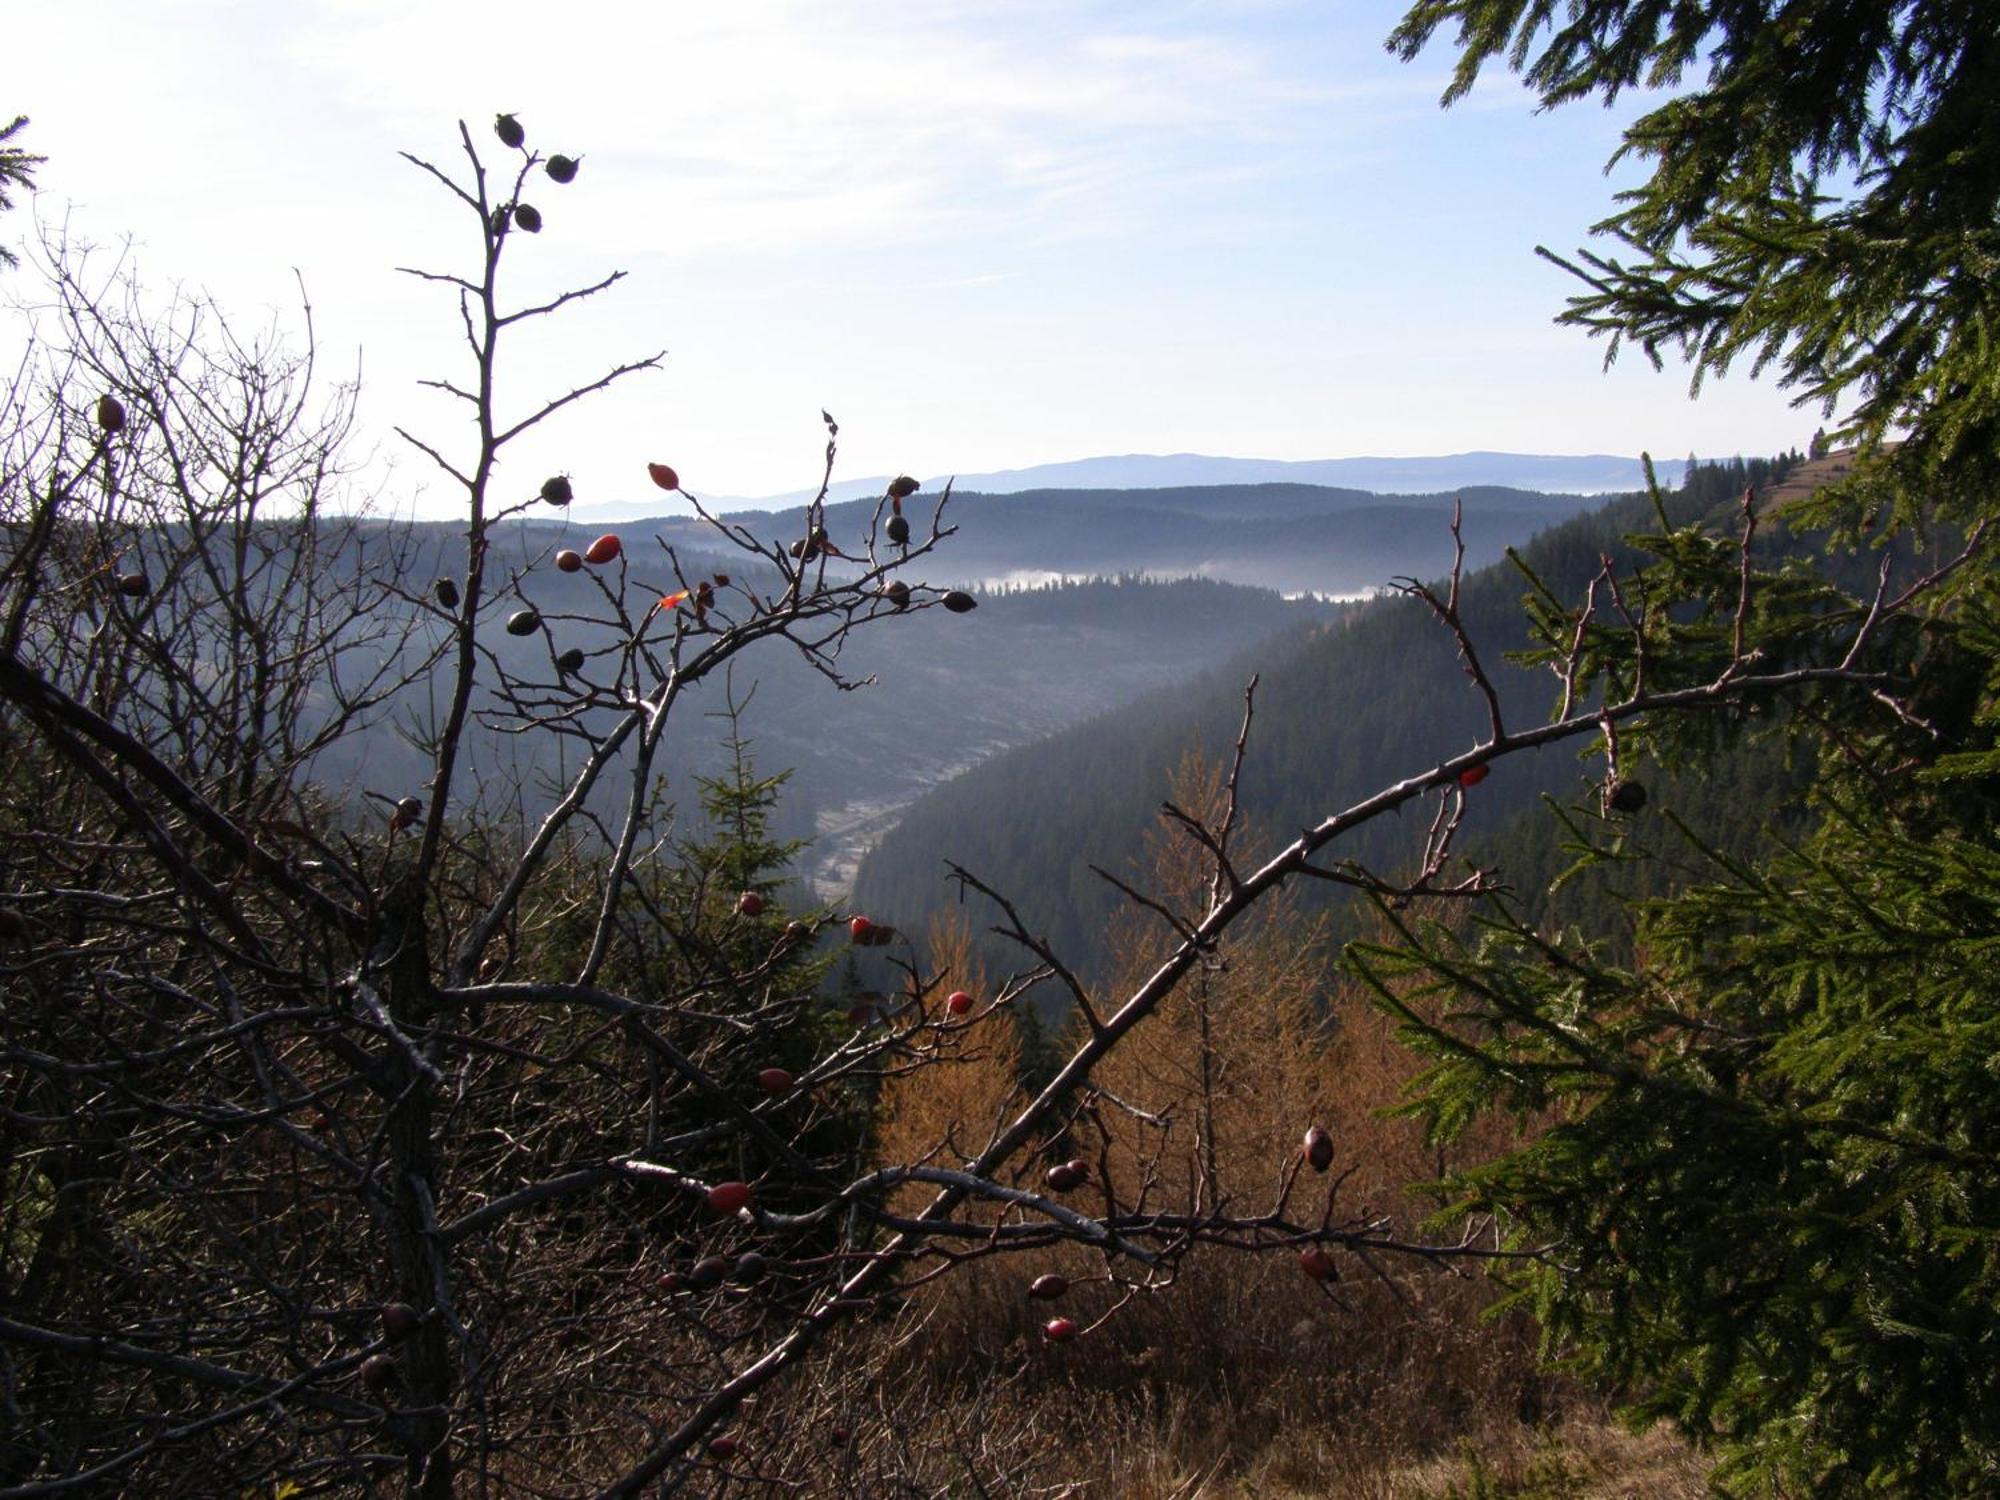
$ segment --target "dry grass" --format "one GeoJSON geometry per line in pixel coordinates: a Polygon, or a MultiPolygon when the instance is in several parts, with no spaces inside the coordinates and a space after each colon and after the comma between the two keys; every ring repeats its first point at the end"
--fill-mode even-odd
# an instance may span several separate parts
{"type": "Polygon", "coordinates": [[[1857,457],[1857,449],[1843,448],[1804,462],[1793,469],[1783,482],[1768,489],[1760,499],[1760,509],[1767,514],[1779,512],[1787,506],[1808,498],[1822,487],[1846,478],[1852,473],[1857,457]]]}
{"type": "Polygon", "coordinates": [[[1693,1500],[1706,1494],[1705,1465],[1687,1446],[1662,1431],[1633,1435],[1611,1422],[1599,1406],[1574,1394],[1542,1422],[1526,1423],[1511,1414],[1471,1413],[1447,1391],[1435,1409],[1424,1408],[1424,1395],[1440,1395],[1439,1382],[1424,1377],[1362,1389],[1360,1380],[1331,1381],[1326,1402],[1317,1401],[1304,1365],[1306,1351],[1269,1351],[1275,1378],[1261,1389],[1236,1379],[1193,1390],[1135,1372],[1112,1387],[1104,1384],[1102,1357],[1069,1371],[1024,1347],[977,1378],[928,1380],[889,1346],[906,1343],[880,1330],[850,1340],[809,1387],[771,1397],[733,1429],[743,1446],[735,1461],[709,1466],[692,1494],[753,1495],[779,1479],[785,1492],[825,1496],[1113,1497],[1117,1500],[1657,1500],[1693,1500]]]}
{"type": "Polygon", "coordinates": [[[1330,1500],[1476,1500],[1480,1497],[1516,1497],[1520,1500],[1698,1500],[1711,1494],[1706,1481],[1709,1465],[1682,1440],[1660,1427],[1636,1434],[1594,1411],[1577,1413],[1550,1427],[1486,1431],[1464,1438],[1455,1454],[1369,1475],[1365,1484],[1338,1487],[1322,1492],[1330,1500]]]}

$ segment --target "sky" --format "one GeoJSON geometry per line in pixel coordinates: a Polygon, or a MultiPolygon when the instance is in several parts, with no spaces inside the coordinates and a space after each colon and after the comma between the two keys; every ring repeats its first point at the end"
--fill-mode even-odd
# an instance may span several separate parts
{"type": "MultiPolygon", "coordinates": [[[[25,144],[47,157],[33,202],[0,219],[0,239],[19,246],[45,225],[95,243],[98,266],[123,253],[157,295],[198,285],[244,327],[299,326],[299,285],[309,294],[323,369],[361,375],[360,437],[382,504],[437,517],[460,508],[448,482],[392,432],[399,423],[458,458],[471,437],[462,413],[417,382],[469,377],[452,297],[395,269],[473,270],[478,223],[401,151],[467,177],[458,121],[495,174],[519,162],[492,134],[496,111],[515,112],[533,150],[583,158],[568,187],[534,173],[525,192],[547,227],[510,237],[502,265],[502,304],[528,304],[623,269],[616,287],[510,335],[498,371],[504,421],[631,358],[667,351],[663,364],[563,413],[509,451],[501,489],[570,472],[580,501],[633,499],[657,459],[704,497],[776,495],[818,482],[828,409],[842,424],[838,477],[992,471],[1101,454],[1183,452],[1289,459],[1507,451],[1721,456],[1803,446],[1820,416],[1739,372],[1689,399],[1687,371],[1628,354],[1605,373],[1602,345],[1552,322],[1573,284],[1533,248],[1575,249],[1631,178],[1604,172],[1634,106],[1577,105],[1546,113],[1504,72],[1442,111],[1448,45],[1402,65],[1382,48],[1401,7],[1376,0],[722,0],[550,5],[360,0],[27,0],[10,8],[0,72],[0,117],[31,116],[25,144]]],[[[19,345],[36,282],[28,268],[0,275],[0,355],[19,345]]]]}

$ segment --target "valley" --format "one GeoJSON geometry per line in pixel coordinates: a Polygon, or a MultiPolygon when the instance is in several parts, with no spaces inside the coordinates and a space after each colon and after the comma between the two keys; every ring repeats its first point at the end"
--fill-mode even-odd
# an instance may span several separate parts
{"type": "MultiPolygon", "coordinates": [[[[859,866],[914,801],[998,754],[1025,746],[1159,691],[1190,690],[1204,673],[1252,648],[1343,617],[1395,575],[1433,576],[1449,563],[1452,495],[1380,496],[1289,483],[1250,486],[952,496],[937,523],[952,530],[915,572],[937,584],[971,582],[979,608],[966,618],[925,610],[857,635],[841,657],[842,688],[790,650],[760,650],[729,674],[689,688],[693,711],[663,749],[660,790],[683,837],[699,837],[698,785],[723,770],[726,705],[739,704],[739,726],[758,774],[788,774],[774,817],[779,836],[811,841],[799,874],[820,903],[845,903],[859,866]]],[[[544,511],[498,529],[492,554],[511,594],[550,622],[552,645],[584,649],[594,664],[619,659],[619,635],[590,619],[610,586],[635,616],[676,578],[734,571],[724,601],[783,592],[774,567],[724,558],[701,523],[661,516],[626,524],[617,567],[574,575],[550,566],[555,553],[587,544],[589,528],[544,511]]],[[[405,733],[433,710],[408,692],[384,708],[372,730],[322,752],[315,771],[329,785],[392,800],[422,780],[422,757],[405,733]]],[[[551,767],[521,759],[502,704],[479,704],[467,750],[500,809],[530,822],[545,811],[551,767]]],[[[1584,497],[1475,488],[1464,496],[1468,556],[1481,562],[1587,506],[1584,497]]],[[[383,526],[343,564],[421,578],[453,571],[453,529],[424,524],[402,532],[383,526]]],[[[845,557],[828,560],[829,576],[866,563],[879,507],[858,502],[829,508],[826,527],[845,557]]],[[[552,676],[542,638],[515,639],[494,625],[485,635],[495,658],[529,679],[552,676]]],[[[780,550],[803,521],[780,514],[736,518],[761,543],[780,550]]],[[[426,650],[438,627],[413,607],[407,652],[426,650]]],[[[924,528],[938,515],[939,497],[916,495],[908,507],[924,528]]],[[[575,720],[583,734],[605,711],[593,708],[575,720]]]]}

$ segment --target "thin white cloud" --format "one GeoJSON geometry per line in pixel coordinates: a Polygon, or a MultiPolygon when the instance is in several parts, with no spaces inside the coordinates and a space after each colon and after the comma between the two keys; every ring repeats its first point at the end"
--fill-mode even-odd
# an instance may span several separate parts
{"type": "Polygon", "coordinates": [[[804,236],[839,245],[876,245],[1034,227],[1059,218],[1066,238],[1081,232],[1071,213],[1084,197],[1129,226],[1175,188],[1190,152],[1212,157],[1325,131],[1324,111],[1367,108],[1374,87],[1335,89],[1302,72],[1277,42],[1235,36],[1197,12],[1170,29],[1129,24],[1146,6],[965,3],[903,8],[793,0],[745,0],[726,8],[682,3],[551,11],[511,0],[467,7],[384,0],[319,0],[287,49],[294,64],[320,73],[336,95],[380,117],[385,134],[434,131],[440,104],[463,107],[482,128],[493,100],[521,110],[525,122],[563,121],[563,149],[594,151],[598,166],[674,187],[620,207],[623,243],[683,254],[739,249],[753,254],[804,236]]]}
{"type": "MultiPolygon", "coordinates": [[[[1546,323],[1569,288],[1529,253],[1535,239],[1569,245],[1610,201],[1598,170],[1614,116],[1580,109],[1530,123],[1518,85],[1500,73],[1461,110],[1439,115],[1444,53],[1396,66],[1380,48],[1401,0],[691,0],[555,5],[468,0],[40,0],[8,20],[9,55],[46,61],[8,105],[31,113],[46,187],[100,241],[135,232],[150,277],[201,281],[247,322],[293,301],[292,266],[303,270],[335,362],[368,348],[367,415],[409,421],[413,383],[463,355],[449,296],[392,275],[392,265],[464,266],[477,228],[396,152],[464,170],[453,122],[464,118],[491,166],[505,158],[489,131],[495,109],[517,109],[537,147],[586,157],[574,188],[530,179],[548,231],[508,247],[507,295],[523,300],[627,267],[631,280],[523,341],[505,370],[509,401],[596,374],[607,362],[669,346],[667,370],[569,412],[515,462],[569,468],[596,495],[638,475],[634,442],[721,492],[764,493],[800,484],[817,462],[821,405],[842,414],[849,472],[1005,468],[1073,453],[1186,447],[1296,457],[1376,449],[1605,447],[1594,424],[1643,425],[1647,404],[1677,399],[1683,379],[1597,381],[1597,348],[1546,323]]],[[[1725,404],[1710,396],[1698,414],[1719,429],[1725,404]]]]}
{"type": "Polygon", "coordinates": [[[975,289],[1003,284],[1020,279],[1025,273],[1018,270],[965,276],[920,283],[913,289],[923,291],[938,290],[942,291],[975,289]]]}

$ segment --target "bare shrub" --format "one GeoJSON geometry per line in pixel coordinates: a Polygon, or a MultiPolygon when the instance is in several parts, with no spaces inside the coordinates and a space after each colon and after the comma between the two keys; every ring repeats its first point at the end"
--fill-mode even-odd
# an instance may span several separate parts
{"type": "Polygon", "coordinates": [[[955,933],[927,960],[888,925],[822,909],[786,911],[763,815],[770,787],[745,768],[704,788],[722,814],[698,837],[667,825],[661,783],[693,689],[755,651],[790,651],[842,691],[852,635],[976,601],[924,578],[951,531],[946,493],[892,528],[916,481],[895,480],[865,519],[831,535],[824,503],[839,427],[826,415],[826,474],[786,543],[718,518],[652,453],[630,461],[705,523],[713,553],[609,535],[572,563],[523,523],[573,501],[570,479],[507,467],[519,437],[659,359],[647,355],[500,403],[518,328],[612,290],[619,275],[520,304],[505,274],[561,210],[528,212],[550,165],[504,115],[496,157],[462,125],[453,167],[416,157],[466,231],[461,268],[409,268],[453,303],[466,364],[433,382],[469,419],[453,439],[401,433],[464,502],[448,560],[406,530],[330,514],[349,406],[314,399],[313,355],[235,336],[196,300],[153,317],[56,255],[46,356],[13,385],[0,438],[0,1082],[0,1387],[4,1494],[354,1492],[642,1495],[780,1484],[1017,1486],[1045,1453],[1089,1445],[1088,1419],[1169,1427],[1169,1464],[1236,1465],[1296,1438],[1308,1413],[1352,1413],[1357,1443],[1407,1443],[1497,1409],[1520,1334],[1468,1331],[1483,1290],[1460,1270],[1544,1254],[1480,1219],[1425,1237],[1399,1187],[1422,1155],[1402,1127],[1376,1118],[1403,1075],[1283,896],[1299,881],[1331,881],[1389,902],[1459,903],[1492,883],[1449,867],[1467,792],[1492,760],[1664,711],[1737,706],[1803,685],[1854,681],[1866,634],[1923,599],[1942,572],[1877,607],[1834,654],[1775,666],[1744,651],[1749,536],[1734,647],[1685,678],[1622,679],[1594,643],[1632,622],[1610,570],[1548,628],[1564,700],[1551,723],[1509,729],[1457,610],[1458,585],[1408,585],[1452,635],[1492,718],[1483,741],[1262,848],[1237,823],[1254,682],[1230,764],[1184,776],[1152,871],[1112,879],[1151,927],[1116,983],[1093,989],[973,870],[953,872],[1025,963],[1003,980],[973,974],[955,933]],[[1334,856],[1342,835],[1414,803],[1430,815],[1410,873],[1391,878],[1334,856]],[[1076,1018],[1053,1075],[1016,1091],[1011,1013],[1031,1002],[1076,1018]],[[821,996],[830,946],[883,948],[894,983],[852,1015],[821,996]],[[495,748],[534,743],[559,770],[531,803],[495,748]],[[1047,1273],[1069,1278],[1054,1328],[1020,1291],[1047,1273]],[[1301,1158],[1299,1132],[1318,1121],[1335,1144],[1326,1175],[1301,1158]],[[819,1432],[844,1410],[865,1413],[834,1457],[819,1432]],[[393,709],[407,757],[361,736],[393,709]],[[359,782],[346,791],[323,772],[345,750],[359,782]]]}

